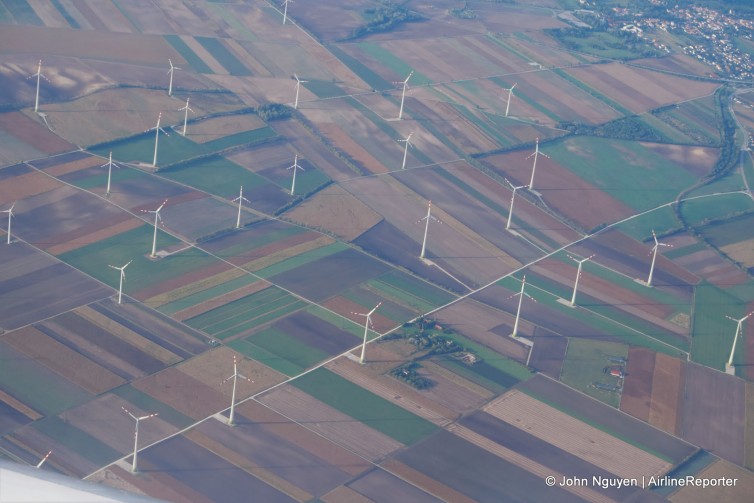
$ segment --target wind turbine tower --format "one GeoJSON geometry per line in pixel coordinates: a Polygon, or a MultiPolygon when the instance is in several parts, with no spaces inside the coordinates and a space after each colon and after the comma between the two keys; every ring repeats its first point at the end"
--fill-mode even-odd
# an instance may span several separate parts
{"type": "Polygon", "coordinates": [[[379,302],[373,309],[367,313],[358,313],[352,312],[352,314],[360,316],[365,316],[365,324],[364,335],[361,353],[360,358],[360,363],[363,364],[365,360],[365,351],[369,327],[372,326],[371,316],[380,306],[383,302],[379,302]]]}
{"type": "Polygon", "coordinates": [[[156,253],[156,248],[157,230],[158,220],[162,223],[162,219],[159,213],[167,202],[167,198],[156,210],[141,210],[144,212],[151,213],[155,213],[154,227],[154,231],[153,244],[151,253],[150,257],[155,259],[156,253]]]}
{"type": "Polygon", "coordinates": [[[300,170],[304,171],[304,170],[297,162],[297,154],[295,154],[294,163],[294,164],[287,168],[288,170],[292,169],[293,171],[292,183],[290,193],[291,196],[295,195],[294,194],[296,178],[296,171],[300,169],[300,170]]]}
{"type": "Polygon", "coordinates": [[[234,374],[223,381],[224,383],[232,379],[233,381],[231,403],[229,418],[227,424],[231,426],[235,424],[234,419],[234,412],[237,382],[237,377],[243,379],[249,382],[253,382],[252,380],[244,376],[238,372],[237,363],[237,359],[234,354],[233,362],[234,370],[234,374]]]}
{"type": "Polygon", "coordinates": [[[402,85],[402,90],[400,106],[398,120],[402,119],[403,108],[404,108],[405,93],[408,87],[408,82],[414,72],[413,73],[413,69],[409,74],[404,81],[397,83],[402,85]]]}
{"type": "Polygon", "coordinates": [[[582,270],[583,263],[593,258],[594,254],[586,258],[581,259],[577,259],[569,254],[568,256],[578,264],[577,273],[573,290],[572,297],[570,303],[571,307],[575,306],[575,302],[576,298],[578,285],[582,270]]]}
{"type": "Polygon", "coordinates": [[[291,0],[284,0],[283,5],[284,10],[283,15],[283,23],[285,26],[287,19],[287,15],[288,5],[289,1],[293,1],[291,0]]]}
{"type": "Polygon", "coordinates": [[[174,71],[176,70],[180,70],[180,68],[173,65],[171,59],[169,59],[169,63],[170,67],[167,73],[169,74],[169,83],[168,96],[172,96],[173,80],[174,71]]]}
{"type": "Polygon", "coordinates": [[[101,167],[108,167],[108,174],[106,192],[106,196],[109,196],[111,191],[111,179],[112,167],[115,166],[116,168],[120,168],[117,164],[112,161],[112,152],[110,150],[108,163],[102,165],[101,167]]]}
{"type": "Polygon", "coordinates": [[[39,462],[36,466],[37,470],[38,468],[39,470],[49,457],[53,451],[51,449],[39,462]]]}
{"type": "Polygon", "coordinates": [[[509,214],[506,225],[506,230],[510,229],[513,213],[516,191],[520,189],[528,187],[527,185],[515,186],[509,181],[506,178],[506,182],[511,186],[512,190],[512,195],[510,207],[509,214]]]}
{"type": "Polygon", "coordinates": [[[729,358],[726,364],[726,373],[731,374],[735,374],[735,369],[733,365],[733,361],[735,350],[739,336],[741,335],[743,322],[747,320],[754,312],[753,310],[741,319],[735,319],[729,316],[725,317],[731,320],[737,322],[736,332],[730,354],[729,358]]]}
{"type": "Polygon", "coordinates": [[[238,208],[236,228],[240,228],[241,218],[242,202],[245,201],[250,203],[250,201],[243,196],[243,188],[241,185],[239,197],[236,198],[232,200],[233,202],[238,201],[238,208]]]}
{"type": "Polygon", "coordinates": [[[8,219],[7,240],[7,244],[11,244],[11,225],[13,214],[13,209],[16,203],[15,201],[8,210],[3,210],[0,212],[2,212],[8,213],[8,219]]]}
{"type": "Polygon", "coordinates": [[[504,88],[504,90],[508,91],[507,102],[505,114],[505,117],[508,117],[509,113],[509,106],[510,108],[511,99],[513,95],[513,89],[516,87],[517,83],[514,83],[511,88],[507,89],[504,88]]]}
{"type": "Polygon", "coordinates": [[[184,118],[184,122],[182,131],[181,135],[186,136],[187,127],[187,123],[188,113],[189,111],[193,112],[193,111],[189,106],[189,99],[187,96],[186,104],[185,106],[177,110],[180,111],[185,111],[184,118]]]}
{"type": "Polygon", "coordinates": [[[652,258],[650,270],[647,282],[647,286],[651,287],[652,285],[653,274],[658,250],[660,246],[671,247],[673,246],[671,245],[659,242],[657,238],[654,230],[652,230],[652,235],[655,243],[651,251],[652,255],[652,258]]]}
{"type": "Polygon", "coordinates": [[[539,151],[539,138],[536,138],[536,143],[535,152],[529,155],[526,159],[533,157],[534,158],[533,163],[532,172],[530,182],[528,185],[529,190],[533,190],[533,185],[535,173],[536,168],[537,160],[540,155],[549,158],[549,156],[539,151]]]}
{"type": "Polygon", "coordinates": [[[118,304],[121,304],[123,284],[125,279],[125,269],[132,261],[131,259],[128,263],[121,267],[117,267],[109,264],[109,267],[120,271],[120,277],[118,297],[118,304]]]}
{"type": "Polygon", "coordinates": [[[431,200],[428,203],[428,210],[427,215],[418,221],[426,220],[425,228],[420,256],[420,260],[425,258],[426,245],[428,232],[429,223],[431,219],[439,223],[443,223],[441,221],[431,215],[431,200]]]}
{"type": "Polygon", "coordinates": [[[297,109],[298,105],[299,97],[300,86],[302,83],[306,83],[310,81],[308,81],[299,79],[299,77],[294,72],[294,76],[297,82],[296,84],[295,97],[294,105],[294,109],[297,109]]]}
{"type": "Polygon", "coordinates": [[[170,135],[160,126],[161,118],[161,111],[158,115],[158,118],[156,126],[147,130],[148,131],[155,130],[155,138],[154,155],[153,160],[152,167],[156,167],[157,163],[158,143],[160,130],[167,136],[170,135]]]}
{"type": "Polygon", "coordinates": [[[155,413],[143,416],[138,417],[133,414],[124,407],[121,407],[123,411],[127,413],[131,418],[135,420],[134,447],[132,469],[132,473],[138,472],[137,463],[138,443],[139,423],[144,420],[154,417],[158,415],[158,413],[155,413]]]}
{"type": "Polygon", "coordinates": [[[405,169],[407,158],[407,154],[409,146],[413,146],[413,145],[410,141],[411,138],[414,132],[410,132],[408,136],[404,139],[400,140],[397,141],[400,142],[404,142],[405,144],[403,159],[402,164],[402,168],[400,169],[405,169]]]}
{"type": "Polygon", "coordinates": [[[535,300],[529,294],[525,292],[525,287],[526,283],[524,274],[522,281],[520,292],[516,293],[511,297],[519,296],[519,300],[517,308],[515,320],[513,330],[511,335],[515,338],[517,335],[519,323],[523,297],[526,296],[533,300],[535,300]]]}
{"type": "Polygon", "coordinates": [[[34,112],[38,112],[39,102],[40,83],[40,79],[43,78],[49,82],[49,81],[41,72],[41,64],[42,62],[40,58],[38,65],[38,69],[36,73],[29,76],[28,78],[36,77],[36,88],[35,101],[34,112]]]}

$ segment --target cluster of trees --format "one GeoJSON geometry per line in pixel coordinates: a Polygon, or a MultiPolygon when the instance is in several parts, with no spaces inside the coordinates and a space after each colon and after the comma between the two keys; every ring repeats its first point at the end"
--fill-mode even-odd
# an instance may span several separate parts
{"type": "Polygon", "coordinates": [[[286,105],[274,103],[260,105],[256,110],[257,115],[266,122],[290,118],[292,116],[293,110],[286,105]]]}
{"type": "Polygon", "coordinates": [[[661,143],[669,141],[667,137],[641,120],[639,116],[634,115],[611,121],[601,125],[595,126],[573,122],[563,122],[559,124],[560,128],[565,129],[574,134],[619,139],[642,141],[659,142],[661,143]]]}
{"type": "Polygon", "coordinates": [[[420,364],[416,362],[409,362],[390,371],[390,375],[418,389],[427,389],[435,385],[432,381],[419,375],[417,369],[421,368],[420,364]]]}
{"type": "Polygon", "coordinates": [[[368,19],[367,23],[355,29],[351,36],[347,40],[355,39],[375,33],[386,32],[391,30],[402,23],[423,21],[426,19],[418,13],[390,1],[384,1],[380,7],[365,9],[364,13],[367,15],[368,19]]]}
{"type": "Polygon", "coordinates": [[[722,87],[717,90],[715,94],[715,100],[721,117],[720,118],[722,133],[722,146],[720,155],[711,173],[711,177],[719,177],[736,167],[739,160],[739,150],[736,145],[735,135],[737,130],[735,119],[730,109],[730,101],[735,90],[730,87],[722,87]]]}

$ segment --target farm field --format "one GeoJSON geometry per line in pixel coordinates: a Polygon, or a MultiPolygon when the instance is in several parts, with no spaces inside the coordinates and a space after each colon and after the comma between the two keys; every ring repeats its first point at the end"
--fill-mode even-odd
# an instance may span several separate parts
{"type": "MultiPolygon", "coordinates": [[[[752,461],[752,391],[754,339],[746,322],[733,358],[735,376],[724,372],[738,319],[754,307],[748,185],[754,173],[744,142],[754,121],[751,96],[724,67],[715,69],[688,56],[697,34],[649,27],[639,15],[643,36],[619,31],[637,9],[559,0],[492,2],[391,2],[321,0],[314,9],[298,3],[89,0],[0,0],[0,359],[0,459],[34,466],[50,448],[54,451],[38,474],[57,472],[173,502],[260,501],[345,503],[411,501],[697,501],[705,494],[690,488],[548,487],[544,477],[737,476],[743,487],[706,493],[725,501],[745,498],[752,461]],[[138,473],[131,473],[134,422],[122,409],[141,415],[157,414],[141,425],[138,473]],[[575,259],[584,257],[576,300],[569,306],[577,271],[575,259]]],[[[734,47],[751,49],[738,34],[734,47]]]]}

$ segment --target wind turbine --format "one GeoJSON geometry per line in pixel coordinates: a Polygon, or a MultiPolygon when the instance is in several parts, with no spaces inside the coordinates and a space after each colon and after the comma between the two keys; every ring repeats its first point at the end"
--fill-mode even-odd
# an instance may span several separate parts
{"type": "Polygon", "coordinates": [[[726,364],[726,372],[732,375],[735,371],[733,367],[733,359],[736,346],[738,338],[742,331],[742,326],[743,322],[747,320],[754,312],[753,310],[741,319],[735,319],[731,317],[726,315],[726,319],[727,318],[733,321],[737,322],[736,331],[731,351],[730,356],[726,364]]]}
{"type": "Polygon", "coordinates": [[[8,221],[7,240],[7,244],[11,244],[11,221],[13,214],[13,209],[16,203],[15,201],[8,210],[4,210],[0,211],[1,212],[9,213],[8,214],[8,221]]]}
{"type": "Polygon", "coordinates": [[[403,82],[396,82],[395,84],[402,84],[402,90],[400,107],[399,111],[398,120],[401,120],[403,111],[405,95],[406,90],[408,87],[408,82],[414,72],[412,70],[403,82]]]}
{"type": "Polygon", "coordinates": [[[36,90],[35,101],[34,112],[38,112],[39,100],[40,83],[40,79],[43,78],[48,81],[50,80],[41,73],[41,64],[42,62],[40,58],[38,65],[38,69],[36,73],[29,76],[27,79],[34,77],[36,77],[36,90]]]}
{"type": "Polygon", "coordinates": [[[511,88],[507,89],[503,88],[504,90],[508,91],[507,102],[505,114],[505,117],[508,117],[509,109],[511,100],[513,93],[513,89],[516,87],[517,83],[514,83],[511,88]]]}
{"type": "Polygon", "coordinates": [[[169,59],[170,70],[166,73],[170,75],[169,82],[168,96],[172,96],[173,79],[174,71],[176,70],[180,70],[180,68],[173,65],[171,59],[169,59]]]}
{"type": "Polygon", "coordinates": [[[506,178],[506,181],[512,189],[512,195],[510,207],[509,214],[506,225],[506,230],[510,230],[510,225],[512,220],[513,210],[515,199],[516,191],[520,189],[528,187],[527,185],[515,186],[509,181],[506,178]]]}
{"type": "Polygon", "coordinates": [[[397,140],[399,142],[404,142],[405,144],[403,159],[402,165],[402,169],[405,169],[407,157],[407,154],[409,146],[413,146],[413,145],[410,141],[411,137],[413,134],[413,132],[410,132],[408,136],[405,139],[397,140]]]}
{"type": "Polygon", "coordinates": [[[118,304],[121,304],[122,293],[123,283],[125,279],[125,273],[124,271],[127,266],[132,262],[132,260],[128,262],[128,263],[121,267],[117,267],[112,265],[109,265],[109,267],[120,271],[120,279],[118,297],[118,304]]]}
{"type": "Polygon", "coordinates": [[[183,128],[181,134],[186,137],[187,123],[188,113],[189,111],[193,112],[193,111],[189,106],[189,99],[187,96],[186,104],[185,106],[177,110],[180,111],[185,111],[183,128]]]}
{"type": "Polygon", "coordinates": [[[148,419],[159,415],[156,413],[138,417],[133,414],[124,407],[121,407],[123,411],[127,413],[131,418],[135,420],[134,447],[132,469],[132,473],[136,473],[138,471],[137,464],[138,442],[139,425],[140,421],[148,419]]]}
{"type": "Polygon", "coordinates": [[[435,221],[439,223],[443,223],[441,221],[431,215],[431,200],[428,203],[428,210],[427,215],[418,221],[426,220],[425,231],[424,233],[422,247],[420,255],[420,259],[424,259],[425,257],[426,244],[428,232],[428,228],[430,219],[435,221]]]}
{"type": "Polygon", "coordinates": [[[367,313],[358,313],[352,312],[352,314],[360,316],[365,316],[365,325],[364,336],[361,354],[360,359],[360,363],[363,364],[365,360],[365,351],[367,339],[368,331],[369,327],[372,326],[371,316],[380,306],[383,302],[379,302],[373,309],[367,313]]]}
{"type": "Polygon", "coordinates": [[[142,210],[142,212],[151,213],[155,213],[154,227],[154,231],[153,244],[151,253],[150,257],[154,258],[156,255],[156,249],[157,229],[158,219],[161,223],[162,219],[159,213],[167,202],[167,198],[156,210],[142,210]]]}
{"type": "Polygon", "coordinates": [[[249,382],[253,382],[252,380],[244,376],[238,372],[237,365],[237,359],[235,354],[233,358],[234,374],[223,381],[223,383],[233,379],[233,383],[232,392],[230,412],[228,421],[227,425],[234,425],[234,413],[236,390],[237,378],[239,377],[249,382]]]}
{"type": "Polygon", "coordinates": [[[300,84],[310,82],[308,81],[299,79],[297,75],[294,72],[294,76],[297,82],[296,85],[295,98],[294,105],[294,109],[297,109],[299,98],[299,96],[300,84]]]}
{"type": "Polygon", "coordinates": [[[297,155],[296,153],[294,160],[294,164],[287,168],[288,170],[293,169],[293,173],[292,182],[290,193],[291,196],[294,195],[295,184],[296,178],[296,171],[299,169],[304,170],[297,162],[297,155]]]}
{"type": "Polygon", "coordinates": [[[284,0],[283,4],[282,4],[284,8],[283,17],[283,23],[281,24],[286,24],[287,17],[287,13],[288,5],[289,1],[293,1],[291,0],[284,0]]]}
{"type": "Polygon", "coordinates": [[[526,283],[524,274],[522,281],[520,292],[513,294],[510,298],[517,296],[519,296],[519,300],[513,329],[512,333],[512,337],[517,337],[517,332],[518,328],[523,297],[526,296],[531,299],[536,301],[532,296],[525,292],[525,285],[526,283]]]}
{"type": "Polygon", "coordinates": [[[243,196],[243,188],[241,185],[239,197],[236,198],[232,200],[233,202],[238,201],[238,210],[236,228],[240,228],[241,218],[242,202],[245,201],[250,203],[250,201],[243,196]]]}
{"type": "Polygon", "coordinates": [[[647,282],[647,286],[651,287],[652,283],[653,273],[655,265],[655,262],[657,255],[658,248],[661,246],[672,247],[672,245],[661,243],[658,241],[654,230],[652,230],[652,235],[655,243],[651,251],[652,255],[652,258],[650,270],[647,282]]]}
{"type": "Polygon", "coordinates": [[[121,168],[117,164],[112,161],[112,150],[111,152],[110,150],[108,163],[104,164],[99,167],[108,167],[108,175],[107,182],[106,195],[110,195],[111,181],[111,172],[113,166],[117,167],[115,168],[121,168]]]}
{"type": "Polygon", "coordinates": [[[586,258],[581,259],[577,259],[569,254],[568,257],[578,263],[578,268],[571,300],[569,304],[574,307],[576,298],[578,285],[581,274],[582,268],[583,263],[589,260],[595,256],[594,254],[586,258]]]}
{"type": "Polygon", "coordinates": [[[533,190],[533,186],[534,178],[536,167],[538,156],[541,155],[549,159],[549,156],[539,151],[539,138],[536,138],[536,145],[535,152],[529,155],[526,159],[530,159],[533,155],[534,158],[532,172],[530,182],[528,186],[529,190],[533,190]]]}
{"type": "Polygon", "coordinates": [[[52,452],[52,450],[50,450],[39,462],[36,466],[37,469],[40,469],[47,459],[48,459],[52,452]]]}
{"type": "Polygon", "coordinates": [[[160,126],[161,118],[161,111],[158,115],[158,118],[156,126],[147,130],[147,132],[153,130],[155,131],[155,141],[154,154],[152,166],[156,168],[157,162],[158,143],[159,137],[159,132],[162,131],[166,136],[170,135],[160,126]]]}

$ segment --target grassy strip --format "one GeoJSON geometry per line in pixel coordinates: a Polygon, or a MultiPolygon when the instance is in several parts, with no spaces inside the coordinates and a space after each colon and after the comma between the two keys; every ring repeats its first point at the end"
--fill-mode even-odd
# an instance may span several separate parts
{"type": "Polygon", "coordinates": [[[189,325],[198,329],[204,329],[228,319],[278,300],[289,297],[287,293],[280,289],[275,287],[270,287],[219,307],[185,321],[189,325]]]}
{"type": "Polygon", "coordinates": [[[219,339],[223,340],[250,330],[287,315],[300,309],[308,305],[300,300],[292,300],[288,299],[286,302],[280,301],[271,306],[265,306],[266,310],[259,309],[252,318],[247,321],[227,327],[221,331],[216,332],[215,336],[219,339]]]}
{"type": "Polygon", "coordinates": [[[409,445],[415,443],[435,431],[437,427],[431,423],[335,374],[323,368],[319,368],[294,380],[292,384],[296,387],[328,405],[361,422],[374,429],[383,433],[404,444],[409,445]]]}
{"type": "Polygon", "coordinates": [[[221,40],[213,37],[195,36],[194,38],[232,75],[237,76],[251,76],[252,74],[234,54],[225,46],[221,40]]]}
{"type": "Polygon", "coordinates": [[[211,74],[215,73],[211,69],[178,35],[165,35],[163,36],[166,40],[189,64],[193,69],[199,73],[211,74]]]}
{"type": "Polygon", "coordinates": [[[282,261],[270,266],[255,272],[259,277],[266,279],[271,277],[288,271],[307,264],[349,248],[346,244],[340,242],[337,242],[312,250],[306,252],[282,261]]]}
{"type": "Polygon", "coordinates": [[[158,413],[161,419],[171,424],[179,429],[183,429],[194,423],[194,420],[150,395],[136,388],[129,384],[115,389],[111,392],[133,404],[143,411],[150,413],[158,413]]]}
{"type": "Polygon", "coordinates": [[[158,308],[159,311],[165,314],[171,315],[177,312],[231,292],[258,281],[257,279],[250,275],[244,274],[244,275],[230,280],[218,285],[207,288],[185,296],[172,302],[163,305],[158,308]]]}

